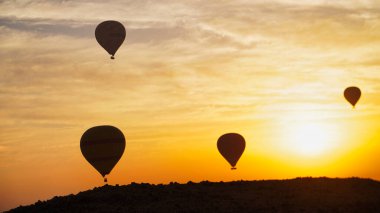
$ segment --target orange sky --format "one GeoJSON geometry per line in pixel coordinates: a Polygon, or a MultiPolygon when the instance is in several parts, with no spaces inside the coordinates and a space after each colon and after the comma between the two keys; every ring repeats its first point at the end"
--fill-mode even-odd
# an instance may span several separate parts
{"type": "Polygon", "coordinates": [[[380,49],[380,2],[373,0],[351,1],[275,1],[235,0],[183,1],[165,0],[161,1],[113,1],[112,5],[96,0],[40,1],[21,1],[5,0],[0,2],[0,168],[0,211],[59,195],[74,193],[103,185],[102,178],[81,155],[79,144],[80,136],[90,127],[100,125],[113,125],[122,130],[126,138],[126,151],[108,179],[111,184],[126,184],[133,182],[167,183],[171,181],[181,182],[206,180],[217,181],[221,180],[291,178],[299,176],[368,177],[380,180],[380,171],[377,166],[380,161],[380,112],[379,61],[380,49]],[[126,40],[113,61],[94,39],[94,31],[97,24],[108,19],[118,20],[127,28],[126,40]],[[216,144],[218,137],[227,132],[238,132],[246,138],[247,147],[234,172],[230,167],[217,151],[216,144]],[[353,85],[360,87],[363,95],[354,111],[343,97],[343,89],[353,85]]]}

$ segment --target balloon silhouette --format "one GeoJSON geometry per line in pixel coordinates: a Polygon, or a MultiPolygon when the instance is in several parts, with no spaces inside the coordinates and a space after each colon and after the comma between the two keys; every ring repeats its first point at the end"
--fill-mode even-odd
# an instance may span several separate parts
{"type": "Polygon", "coordinates": [[[123,134],[120,130],[115,127],[111,126],[97,126],[89,129],[83,134],[80,141],[80,145],[81,151],[86,160],[104,177],[104,182],[107,182],[106,175],[110,173],[113,168],[117,163],[123,154],[125,147],[125,139],[123,134]]]}
{"type": "Polygon", "coordinates": [[[95,34],[96,39],[99,44],[111,55],[111,59],[114,59],[114,56],[116,52],[122,44],[124,42],[126,34],[126,31],[123,25],[119,22],[111,20],[107,21],[105,21],[101,23],[96,27],[95,34]]]}
{"type": "Polygon", "coordinates": [[[218,139],[217,143],[217,147],[222,156],[227,160],[232,167],[231,170],[235,170],[236,163],[237,163],[245,149],[245,141],[243,137],[239,134],[235,133],[228,133],[223,135],[218,139]]]}
{"type": "Polygon", "coordinates": [[[356,103],[357,103],[361,96],[361,92],[359,88],[352,86],[354,87],[349,87],[345,89],[344,94],[345,99],[355,108],[356,103]]]}

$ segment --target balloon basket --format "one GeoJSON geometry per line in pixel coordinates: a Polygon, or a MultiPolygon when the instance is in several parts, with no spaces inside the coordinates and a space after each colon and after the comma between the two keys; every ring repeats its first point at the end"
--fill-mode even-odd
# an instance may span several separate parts
{"type": "Polygon", "coordinates": [[[104,177],[104,183],[107,184],[107,179],[108,178],[104,177]]]}
{"type": "Polygon", "coordinates": [[[112,60],[116,58],[113,56],[110,57],[112,60]]]}
{"type": "Polygon", "coordinates": [[[232,167],[231,170],[236,170],[237,168],[236,167],[232,167]]]}

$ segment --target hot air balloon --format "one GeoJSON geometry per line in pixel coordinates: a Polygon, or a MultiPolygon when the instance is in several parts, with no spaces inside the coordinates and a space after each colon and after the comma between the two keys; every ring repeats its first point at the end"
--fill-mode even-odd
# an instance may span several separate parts
{"type": "Polygon", "coordinates": [[[111,126],[96,126],[87,130],[82,136],[80,141],[80,145],[81,151],[86,160],[101,174],[104,179],[104,182],[107,182],[106,175],[110,173],[119,160],[123,154],[125,147],[125,139],[123,134],[120,130],[115,127],[111,126]]]}
{"type": "Polygon", "coordinates": [[[245,141],[243,137],[239,134],[235,133],[228,133],[223,135],[218,139],[217,143],[217,147],[222,156],[227,160],[232,167],[231,170],[235,170],[236,163],[237,163],[245,149],[245,141]]]}
{"type": "Polygon", "coordinates": [[[122,44],[124,42],[126,34],[126,31],[123,25],[119,22],[111,20],[107,21],[105,21],[101,23],[96,27],[95,34],[96,39],[101,46],[111,55],[111,59],[114,59],[114,56],[116,52],[122,44]]]}
{"type": "Polygon", "coordinates": [[[355,108],[356,103],[357,103],[361,96],[361,92],[359,88],[357,87],[352,86],[345,89],[344,94],[345,99],[355,108]]]}

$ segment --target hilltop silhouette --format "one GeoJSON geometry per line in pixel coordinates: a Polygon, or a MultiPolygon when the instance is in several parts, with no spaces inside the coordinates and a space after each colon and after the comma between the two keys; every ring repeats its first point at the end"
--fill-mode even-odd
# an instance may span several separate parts
{"type": "Polygon", "coordinates": [[[205,181],[198,183],[189,182],[185,184],[171,183],[167,185],[155,185],[143,183],[139,184],[134,183],[124,186],[113,186],[107,185],[73,195],[57,197],[47,201],[41,201],[29,206],[21,206],[9,212],[209,212],[328,212],[380,212],[380,182],[369,179],[352,178],[342,179],[320,178],[297,178],[288,180],[239,181],[229,182],[211,182],[205,181]]]}

